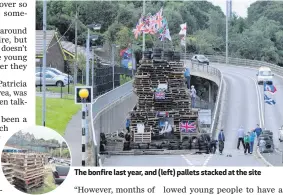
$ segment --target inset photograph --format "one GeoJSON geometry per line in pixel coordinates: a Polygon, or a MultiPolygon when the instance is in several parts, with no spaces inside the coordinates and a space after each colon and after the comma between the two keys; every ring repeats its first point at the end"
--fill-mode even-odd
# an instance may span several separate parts
{"type": "Polygon", "coordinates": [[[69,172],[71,164],[71,154],[68,146],[64,138],[52,129],[41,126],[35,126],[24,130],[21,130],[11,136],[5,145],[1,155],[1,159],[2,171],[6,178],[16,189],[29,194],[42,194],[47,193],[55,189],[63,183],[69,172]]]}

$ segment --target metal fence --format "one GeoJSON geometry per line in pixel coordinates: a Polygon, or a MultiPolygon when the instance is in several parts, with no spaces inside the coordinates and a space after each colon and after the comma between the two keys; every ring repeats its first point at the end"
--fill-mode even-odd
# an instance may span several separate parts
{"type": "MultiPolygon", "coordinates": [[[[262,61],[254,60],[247,59],[237,58],[228,57],[228,65],[234,65],[238,66],[251,67],[258,68],[262,66],[265,66],[271,68],[272,71],[280,75],[283,75],[283,67],[270,63],[262,61]]],[[[210,61],[211,62],[225,64],[226,62],[226,58],[225,56],[207,55],[206,56],[210,61]]],[[[188,54],[187,56],[187,60],[190,60],[193,55],[192,54],[188,54]]]]}
{"type": "Polygon", "coordinates": [[[88,166],[98,166],[100,161],[99,157],[100,135],[101,132],[114,132],[125,127],[125,124],[128,112],[132,110],[135,105],[137,101],[136,96],[132,93],[133,89],[132,84],[134,82],[130,81],[118,87],[113,90],[108,92],[97,98],[92,106],[92,110],[91,115],[89,137],[88,151],[90,151],[88,158],[88,166]]]}
{"type": "MultiPolygon", "coordinates": [[[[216,130],[217,129],[221,128],[221,121],[219,120],[220,116],[221,104],[223,96],[223,77],[221,71],[216,68],[202,64],[198,63],[191,63],[190,59],[194,55],[188,54],[186,57],[186,66],[189,67],[192,75],[201,77],[205,78],[214,82],[218,85],[218,88],[217,99],[213,107],[212,112],[212,122],[210,132],[213,138],[215,136],[216,130]]],[[[185,58],[183,55],[183,59],[185,58]]]]}
{"type": "MultiPolygon", "coordinates": [[[[94,83],[93,96],[94,98],[107,92],[112,90],[113,88],[113,67],[109,65],[102,65],[104,66],[96,67],[94,69],[94,76],[92,76],[92,71],[90,71],[90,79],[89,84],[92,85],[92,78],[94,78],[94,80],[93,85],[94,83]]],[[[75,89],[74,85],[71,83],[70,85],[62,86],[64,87],[50,86],[46,86],[47,97],[53,98],[74,99],[75,89]]],[[[120,86],[129,81],[132,80],[132,71],[127,68],[118,66],[114,66],[114,86],[116,87],[120,86]]],[[[85,71],[83,72],[79,71],[77,81],[78,81],[78,85],[85,85],[86,82],[85,71]]],[[[38,94],[38,96],[41,96],[42,87],[38,86],[36,90],[38,94]]]]}
{"type": "MultiPolygon", "coordinates": [[[[262,66],[268,67],[276,74],[283,76],[283,67],[270,63],[262,61],[246,59],[229,57],[228,56],[227,65],[241,66],[244,67],[258,68],[257,69],[262,66]]],[[[226,99],[225,100],[226,96],[225,97],[226,91],[226,87],[225,82],[221,82],[224,80],[222,78],[221,81],[220,88],[218,92],[222,95],[218,95],[219,101],[218,99],[215,106],[217,110],[215,112],[213,122],[215,121],[219,124],[213,126],[211,130],[215,129],[216,126],[218,130],[220,127],[221,129],[223,111],[221,110],[225,107],[226,99]]],[[[226,64],[226,58],[227,57],[218,55],[219,56],[213,55],[206,55],[206,56],[210,61],[210,62],[222,64],[226,64]]],[[[197,68],[193,67],[194,69],[199,71],[200,69],[204,70],[206,65],[199,65],[198,63],[197,68]]],[[[190,61],[191,57],[192,58],[193,54],[188,54],[186,57],[187,61],[191,62],[190,61]]],[[[184,59],[184,54],[183,57],[184,59]]]]}

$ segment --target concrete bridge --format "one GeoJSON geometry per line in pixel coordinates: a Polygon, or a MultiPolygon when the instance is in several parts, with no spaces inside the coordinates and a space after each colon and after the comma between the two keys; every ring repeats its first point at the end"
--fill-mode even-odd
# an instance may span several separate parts
{"type": "MultiPolygon", "coordinates": [[[[212,135],[215,136],[220,128],[223,128],[226,135],[225,153],[230,154],[231,158],[225,156],[215,155],[205,155],[199,156],[185,155],[139,156],[113,156],[107,159],[102,163],[98,150],[101,132],[108,133],[124,129],[125,125],[125,121],[128,114],[136,104],[137,98],[133,92],[132,83],[131,81],[97,98],[92,106],[89,142],[89,151],[90,155],[89,166],[156,166],[180,166],[184,165],[191,166],[276,166],[281,166],[281,156],[280,151],[282,146],[278,141],[277,130],[283,123],[283,109],[279,109],[283,105],[282,98],[277,98],[277,104],[274,109],[270,107],[266,111],[271,117],[272,122],[265,124],[262,107],[263,107],[262,87],[255,84],[255,77],[257,70],[260,66],[269,66],[275,74],[274,83],[277,87],[279,96],[283,96],[283,69],[275,65],[265,62],[234,58],[228,58],[228,64],[225,64],[225,57],[221,56],[207,56],[212,64],[210,65],[192,64],[188,55],[185,65],[191,68],[191,75],[201,77],[209,80],[218,86],[217,99],[215,103],[211,128],[212,135]],[[252,155],[245,156],[243,150],[236,150],[237,135],[236,131],[242,124],[247,132],[254,128],[257,123],[273,131],[276,150],[273,154],[266,154],[262,155],[255,151],[252,155]]],[[[213,88],[209,87],[210,100],[213,88]]],[[[76,166],[80,164],[72,164],[76,166]]]]}

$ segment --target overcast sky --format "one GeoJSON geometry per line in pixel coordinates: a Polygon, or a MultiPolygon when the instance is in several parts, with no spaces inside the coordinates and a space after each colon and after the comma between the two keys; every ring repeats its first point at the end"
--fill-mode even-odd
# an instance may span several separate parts
{"type": "Polygon", "coordinates": [[[55,131],[51,129],[45,127],[39,126],[33,126],[35,127],[31,127],[27,129],[22,130],[23,134],[24,133],[30,132],[29,133],[34,135],[35,137],[35,138],[39,139],[42,138],[46,140],[51,139],[55,139],[59,141],[61,144],[64,140],[65,142],[64,138],[55,131]]]}
{"type": "MultiPolygon", "coordinates": [[[[232,0],[232,11],[238,13],[236,14],[242,17],[247,17],[247,10],[250,5],[251,4],[255,2],[257,0],[232,0]]],[[[219,6],[220,6],[225,15],[226,15],[226,0],[207,0],[213,3],[214,5],[219,6]]]]}

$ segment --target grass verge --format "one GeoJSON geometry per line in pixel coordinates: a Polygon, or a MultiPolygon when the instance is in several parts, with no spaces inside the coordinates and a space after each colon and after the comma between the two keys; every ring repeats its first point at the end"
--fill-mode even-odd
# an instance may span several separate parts
{"type": "MultiPolygon", "coordinates": [[[[53,86],[46,86],[46,91],[56,93],[61,93],[61,87],[53,86]]],[[[74,94],[74,85],[72,84],[70,84],[69,89],[69,94],[74,94]]],[[[62,93],[67,94],[68,94],[68,86],[64,86],[66,87],[62,87],[62,93]]],[[[38,86],[37,88],[36,86],[36,91],[39,92],[40,92],[40,86],[38,86]]],[[[75,86],[82,86],[82,84],[78,84],[75,86]]]]}
{"type": "Polygon", "coordinates": [[[55,185],[53,177],[52,172],[47,172],[46,174],[45,172],[44,179],[44,185],[41,187],[37,189],[32,190],[31,194],[44,194],[54,190],[55,188],[56,190],[56,185],[55,185]]]}
{"type": "MultiPolygon", "coordinates": [[[[74,101],[74,100],[55,98],[47,98],[46,101],[46,127],[48,127],[57,131],[60,135],[64,135],[68,122],[71,120],[72,116],[76,114],[79,110],[80,109],[80,105],[76,105],[74,101]]],[[[36,97],[36,124],[38,125],[42,125],[42,98],[40,97],[36,97]]]]}

